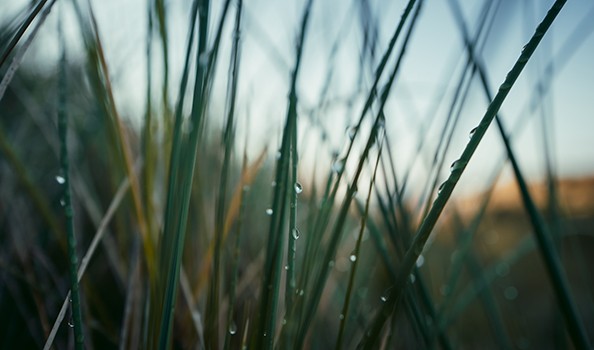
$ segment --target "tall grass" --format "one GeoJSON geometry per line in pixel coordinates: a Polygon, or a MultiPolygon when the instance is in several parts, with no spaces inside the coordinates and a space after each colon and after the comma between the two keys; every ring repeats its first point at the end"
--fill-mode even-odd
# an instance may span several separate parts
{"type": "MultiPolygon", "coordinates": [[[[0,328],[0,347],[89,348],[199,348],[212,349],[393,348],[524,347],[528,333],[557,326],[557,344],[570,340],[575,348],[590,348],[593,285],[588,257],[575,245],[567,249],[566,241],[588,242],[591,238],[572,228],[581,221],[565,213],[546,112],[541,115],[541,151],[546,165],[547,216],[540,212],[538,198],[521,166],[521,149],[512,143],[553,87],[555,75],[571,60],[594,27],[586,21],[578,25],[555,56],[549,51],[534,78],[536,87],[518,121],[508,130],[500,113],[506,101],[520,96],[523,71],[560,16],[566,1],[555,0],[521,51],[509,47],[517,58],[506,76],[492,77],[503,82],[495,95],[490,90],[491,67],[482,59],[482,52],[499,29],[502,2],[487,2],[478,10],[475,29],[466,22],[464,7],[455,0],[448,3],[463,48],[456,55],[461,64],[447,71],[425,118],[418,122],[417,139],[409,155],[398,133],[399,111],[393,107],[404,103],[407,67],[429,24],[423,16],[435,3],[411,0],[399,5],[402,15],[385,26],[381,5],[352,1],[335,35],[326,44],[328,63],[319,87],[311,80],[312,57],[320,61],[320,15],[327,4],[310,0],[300,3],[290,54],[285,55],[275,37],[269,37],[254,4],[234,1],[193,0],[187,4],[184,52],[176,53],[176,18],[167,1],[155,0],[147,3],[143,50],[145,84],[133,82],[143,92],[142,117],[124,115],[118,92],[118,71],[94,3],[79,1],[61,4],[60,13],[75,18],[83,49],[81,62],[76,62],[63,32],[65,17],[54,18],[50,10],[56,1],[39,0],[20,12],[0,37],[0,149],[1,201],[0,300],[4,314],[0,328]],[[492,205],[507,160],[518,187],[523,218],[515,221],[509,237],[521,228],[535,234],[510,238],[514,242],[492,256],[479,245],[499,214],[492,205]],[[285,100],[265,102],[284,107],[279,135],[260,140],[259,132],[274,130],[279,125],[264,125],[251,108],[270,83],[268,72],[255,76],[259,85],[246,94],[256,42],[286,75],[285,100]],[[25,59],[30,46],[55,33],[37,30],[47,24],[57,20],[61,53],[56,74],[30,78],[34,68],[25,59]],[[515,320],[508,307],[521,305],[518,293],[530,294],[542,289],[564,321],[541,326],[515,320]],[[477,160],[495,165],[484,192],[471,204],[452,195],[477,160]],[[338,82],[346,75],[340,62],[353,40],[358,46],[349,63],[356,81],[352,96],[344,97],[338,82]],[[477,90],[488,106],[467,139],[463,116],[475,103],[477,90]],[[477,153],[492,127],[497,129],[504,155],[477,153]],[[523,283],[538,287],[503,289],[510,265],[523,283]],[[34,102],[57,116],[57,133],[52,118],[31,117],[34,102]],[[444,182],[437,186],[461,136],[464,142],[444,182]],[[528,264],[544,265],[542,276],[525,272],[528,264]],[[336,121],[335,105],[347,117],[336,121]],[[336,131],[346,119],[346,135],[336,131]],[[311,91],[320,92],[312,106],[311,91]],[[79,267],[78,252],[85,251],[79,267]]],[[[527,318],[543,306],[542,302],[518,318],[527,318]]],[[[531,339],[538,347],[548,343],[541,339],[531,339]]]]}

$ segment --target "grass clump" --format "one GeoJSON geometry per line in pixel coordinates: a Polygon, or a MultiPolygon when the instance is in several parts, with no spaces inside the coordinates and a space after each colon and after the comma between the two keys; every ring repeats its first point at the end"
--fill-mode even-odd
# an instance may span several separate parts
{"type": "MultiPolygon", "coordinates": [[[[554,1],[522,49],[508,48],[516,57],[493,96],[488,76],[497,70],[481,59],[501,24],[500,2],[487,3],[476,11],[449,0],[455,31],[463,43],[430,103],[429,116],[411,124],[416,125],[414,147],[399,133],[406,96],[425,93],[409,87],[409,73],[427,29],[440,23],[425,20],[436,4],[411,0],[402,5],[398,21],[381,17],[391,9],[354,1],[347,10],[335,37],[320,39],[320,18],[329,4],[309,0],[300,4],[294,39],[279,44],[280,34],[269,36],[261,26],[256,4],[233,1],[192,0],[184,10],[186,18],[180,21],[172,5],[156,0],[144,12],[142,81],[132,80],[142,97],[138,113],[126,111],[119,79],[125,76],[111,58],[111,45],[95,4],[76,1],[60,5],[61,18],[50,17],[54,1],[40,1],[16,13],[0,37],[0,151],[1,197],[0,304],[5,311],[0,328],[1,347],[114,348],[180,349],[429,348],[546,346],[548,341],[584,348],[590,347],[591,289],[589,258],[580,245],[592,238],[577,227],[594,225],[593,205],[580,220],[563,210],[561,180],[557,178],[547,117],[542,116],[542,153],[546,164],[546,212],[520,167],[522,148],[513,144],[537,105],[544,104],[555,73],[539,71],[527,109],[510,130],[505,128],[501,109],[520,95],[524,73],[561,18],[565,1],[554,1]],[[31,45],[54,34],[36,29],[57,23],[60,54],[55,75],[49,63],[46,72],[23,59],[31,45]],[[254,73],[254,47],[260,46],[285,74],[283,101],[265,101],[267,89],[278,89],[270,72],[254,73]],[[501,173],[508,159],[519,190],[518,210],[496,207],[501,173]],[[453,191],[469,181],[475,161],[494,165],[493,171],[480,173],[486,190],[471,202],[453,191]],[[532,323],[536,311],[549,301],[564,322],[532,323]],[[270,111],[282,104],[280,123],[255,116],[262,99],[270,111]],[[545,287],[544,302],[527,307],[523,302],[545,287]],[[491,252],[480,242],[502,236],[501,249],[491,252]],[[179,21],[187,25],[182,50],[176,42],[179,21]],[[79,51],[66,44],[73,30],[82,39],[79,51]],[[327,73],[313,78],[311,72],[327,64],[319,58],[328,51],[327,73]],[[547,339],[531,336],[554,326],[558,331],[547,339]],[[501,144],[501,159],[481,149],[501,144]],[[500,136],[495,142],[488,135],[494,120],[500,136]],[[476,29],[465,23],[468,12],[476,15],[476,29]],[[488,101],[477,120],[476,104],[488,101]],[[513,217],[504,233],[502,215],[513,217]],[[355,42],[358,59],[347,53],[355,42]],[[459,145],[460,156],[447,167],[459,145]],[[469,134],[465,124],[477,125],[469,134]],[[282,44],[291,48],[286,56],[282,44]]],[[[551,55],[551,64],[565,65],[570,60],[551,55]]],[[[562,47],[570,58],[582,44],[562,47]]],[[[592,28],[580,23],[573,35],[592,28]]],[[[570,35],[570,42],[584,43],[583,37],[570,35]]]]}

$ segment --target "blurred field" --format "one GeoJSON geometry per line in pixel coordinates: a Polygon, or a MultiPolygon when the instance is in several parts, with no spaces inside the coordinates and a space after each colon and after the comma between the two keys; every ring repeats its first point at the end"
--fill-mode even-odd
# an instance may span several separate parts
{"type": "Polygon", "coordinates": [[[344,349],[509,349],[588,348],[594,337],[594,183],[590,129],[594,107],[587,97],[594,88],[588,59],[591,55],[594,7],[585,1],[525,2],[498,1],[481,3],[405,1],[293,2],[285,7],[263,1],[106,3],[38,1],[0,4],[0,100],[0,349],[54,348],[59,349],[344,349]]]}

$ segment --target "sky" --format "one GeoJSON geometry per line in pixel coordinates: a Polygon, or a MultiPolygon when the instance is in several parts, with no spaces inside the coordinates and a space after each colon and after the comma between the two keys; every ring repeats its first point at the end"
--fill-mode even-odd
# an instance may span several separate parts
{"type": "MultiPolygon", "coordinates": [[[[584,19],[594,18],[594,4],[586,0],[570,0],[551,28],[502,107],[501,116],[510,130],[521,119],[528,120],[522,130],[514,132],[514,146],[523,169],[531,178],[538,179],[544,174],[543,117],[547,124],[555,171],[562,176],[582,176],[594,173],[594,64],[594,23],[579,28],[584,19]],[[536,83],[550,63],[553,68],[553,82],[542,103],[545,108],[525,109],[534,96],[536,83]]],[[[298,86],[300,121],[300,146],[302,173],[311,173],[318,162],[331,162],[332,152],[341,152],[347,141],[347,130],[358,114],[372,80],[373,71],[384,51],[406,5],[405,1],[368,0],[370,17],[377,32],[376,56],[366,63],[362,77],[360,73],[362,48],[361,1],[333,0],[316,0],[313,5],[298,86]],[[333,71],[329,93],[329,105],[317,120],[328,132],[323,143],[321,129],[312,127],[311,111],[320,103],[321,92],[329,70],[333,71]],[[330,49],[338,42],[338,49],[333,56],[330,49]]],[[[404,174],[414,163],[414,179],[422,179],[424,172],[423,159],[430,159],[443,125],[457,78],[465,59],[463,41],[447,1],[426,0],[405,55],[400,74],[385,108],[387,133],[392,143],[397,170],[404,174]],[[427,140],[426,155],[412,163],[420,136],[427,140]],[[445,103],[435,110],[434,103],[441,93],[445,94],[445,103]]],[[[242,140],[248,135],[252,157],[267,145],[272,153],[277,146],[286,113],[290,76],[294,61],[299,24],[305,1],[244,0],[244,6],[238,108],[238,138],[242,140]]],[[[146,0],[103,0],[91,1],[111,71],[118,108],[137,126],[142,119],[146,81],[146,0]]],[[[503,0],[495,10],[488,36],[478,56],[485,66],[491,90],[495,92],[552,2],[537,0],[503,0]]],[[[183,63],[191,0],[166,1],[169,25],[171,101],[175,101],[183,63]]],[[[458,157],[468,140],[468,134],[483,115],[488,105],[479,82],[475,77],[452,139],[443,170],[458,157]]],[[[472,189],[480,188],[503,156],[503,145],[492,127],[471,162],[464,177],[472,189]]],[[[26,59],[31,64],[49,69],[57,59],[56,25],[58,13],[56,5],[26,59]]],[[[232,20],[228,20],[223,47],[210,117],[213,127],[222,125],[225,99],[225,78],[230,50],[232,20]]],[[[69,47],[69,60],[82,58],[82,40],[70,6],[66,5],[64,11],[69,47]]],[[[462,2],[465,20],[471,33],[477,28],[479,15],[485,1],[462,2]]],[[[0,22],[15,18],[28,1],[3,2],[0,6],[0,22]]],[[[211,27],[217,22],[222,2],[212,2],[211,27]]],[[[155,76],[161,76],[160,57],[155,53],[155,76]]]]}

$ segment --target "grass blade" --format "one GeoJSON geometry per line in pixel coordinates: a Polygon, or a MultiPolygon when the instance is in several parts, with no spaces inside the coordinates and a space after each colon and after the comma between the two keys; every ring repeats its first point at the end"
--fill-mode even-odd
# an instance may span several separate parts
{"type": "MultiPolygon", "coordinates": [[[[126,177],[119,186],[105,214],[97,228],[95,235],[89,247],[81,260],[81,262],[77,276],[78,282],[80,282],[91,260],[94,255],[99,244],[107,231],[107,227],[114,216],[124,197],[129,189],[130,183],[126,177]]],[[[48,337],[44,346],[44,350],[50,350],[59,327],[65,316],[70,299],[70,291],[69,291],[64,301],[48,337]]]]}
{"type": "MultiPolygon", "coordinates": [[[[199,16],[198,29],[198,49],[196,53],[196,71],[195,84],[192,104],[191,121],[193,126],[187,139],[182,138],[181,129],[177,134],[178,138],[173,140],[174,144],[170,161],[170,173],[164,229],[161,242],[160,267],[161,272],[160,291],[157,295],[159,302],[155,306],[163,305],[157,310],[158,328],[152,331],[158,336],[158,347],[163,349],[170,346],[171,336],[173,324],[174,308],[176,301],[182,254],[187,222],[192,182],[195,169],[198,140],[202,127],[206,107],[205,92],[205,86],[206,68],[201,59],[206,54],[207,42],[209,10],[210,2],[206,0],[197,0],[196,4],[199,16]],[[177,168],[180,168],[179,179],[177,175],[177,168]]],[[[181,128],[181,119],[176,119],[176,124],[181,128]]],[[[154,342],[150,347],[157,347],[154,342]]]]}
{"type": "MultiPolygon", "coordinates": [[[[223,140],[224,157],[221,172],[215,217],[214,248],[214,253],[213,270],[211,273],[212,280],[208,296],[206,319],[208,337],[206,346],[212,348],[218,348],[219,328],[218,311],[220,302],[221,266],[222,243],[225,226],[225,219],[227,208],[227,191],[231,160],[235,135],[235,109],[236,103],[239,72],[239,37],[241,22],[241,7],[242,3],[240,0],[237,11],[234,32],[234,37],[229,69],[230,76],[228,87],[227,116],[223,140]]],[[[229,337],[225,332],[225,338],[229,337]]]]}
{"type": "Polygon", "coordinates": [[[359,348],[366,349],[372,349],[386,321],[393,311],[401,297],[409,276],[435,224],[451,195],[463,172],[491,123],[518,77],[545,34],[562,8],[566,1],[558,0],[553,5],[545,17],[536,29],[535,33],[525,47],[513,67],[509,72],[495,97],[490,104],[485,114],[478,125],[459,159],[453,163],[449,177],[440,187],[437,197],[416,233],[411,247],[407,252],[403,260],[395,285],[386,302],[381,308],[359,344],[359,348]]]}
{"type": "Polygon", "coordinates": [[[66,48],[61,19],[58,23],[58,28],[59,38],[62,48],[60,63],[58,107],[58,130],[60,142],[60,157],[61,175],[57,176],[58,183],[63,186],[63,204],[66,221],[66,226],[70,281],[71,283],[71,309],[74,329],[75,341],[75,348],[78,350],[84,349],[84,340],[79,285],[77,276],[78,268],[78,264],[76,236],[73,219],[74,213],[71,196],[70,167],[69,162],[67,136],[68,126],[67,112],[66,61],[66,48]]]}
{"type": "Polygon", "coordinates": [[[295,65],[292,74],[287,112],[287,120],[284,128],[280,151],[280,158],[277,163],[277,168],[275,177],[276,185],[274,190],[271,223],[270,223],[263,279],[259,320],[255,336],[255,348],[269,349],[273,347],[276,323],[276,313],[280,289],[280,276],[282,269],[282,249],[284,238],[282,233],[285,217],[286,198],[289,192],[295,187],[289,184],[289,161],[291,157],[297,157],[291,145],[296,145],[297,125],[297,79],[299,75],[304,44],[313,0],[309,0],[304,7],[297,46],[295,65]]]}
{"type": "Polygon", "coordinates": [[[346,294],[342,309],[340,316],[340,324],[335,349],[342,349],[343,347],[344,334],[346,321],[348,319],[349,309],[357,267],[360,261],[360,249],[364,231],[365,231],[367,219],[369,214],[369,209],[372,192],[382,152],[382,143],[379,144],[378,153],[369,187],[368,195],[365,203],[365,207],[361,219],[359,232],[358,234],[355,248],[352,254],[349,258],[352,263],[351,271],[349,277],[346,294]]]}
{"type": "MultiPolygon", "coordinates": [[[[591,348],[589,341],[584,327],[578,315],[577,308],[572,298],[568,282],[553,242],[552,237],[530,194],[525,180],[511,146],[501,118],[497,114],[495,118],[498,130],[503,142],[517,182],[519,187],[523,203],[532,224],[548,272],[553,283],[553,287],[572,340],[577,348],[591,348]]],[[[490,100],[492,95],[484,68],[474,59],[473,47],[468,40],[467,31],[463,23],[460,9],[455,0],[451,0],[450,3],[464,34],[468,53],[477,68],[485,96],[490,100]]]]}

